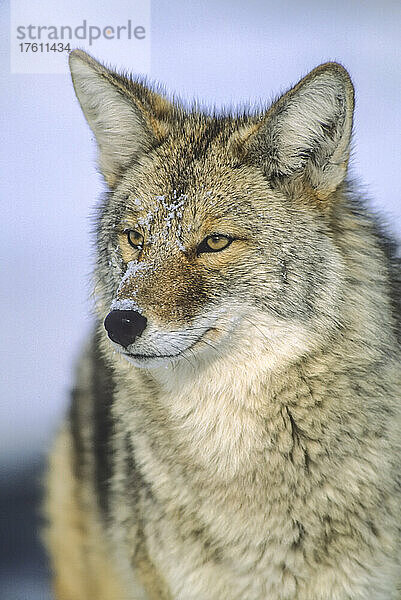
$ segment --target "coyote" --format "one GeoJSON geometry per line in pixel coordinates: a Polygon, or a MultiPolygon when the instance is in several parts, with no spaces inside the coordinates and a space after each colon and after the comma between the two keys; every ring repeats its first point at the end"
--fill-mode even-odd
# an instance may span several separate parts
{"type": "Polygon", "coordinates": [[[348,72],[337,62],[320,65],[264,111],[207,113],[196,106],[185,107],[145,81],[113,72],[79,49],[69,55],[75,93],[98,143],[100,169],[108,188],[97,212],[94,281],[96,326],[80,360],[69,413],[51,452],[46,501],[48,524],[46,536],[54,573],[56,600],[399,600],[401,575],[400,462],[400,268],[394,242],[347,176],[355,94],[348,72]]]}

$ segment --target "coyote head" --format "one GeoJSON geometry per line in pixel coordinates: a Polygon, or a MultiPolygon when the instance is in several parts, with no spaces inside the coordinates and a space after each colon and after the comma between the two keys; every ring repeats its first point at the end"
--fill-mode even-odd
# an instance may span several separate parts
{"type": "Polygon", "coordinates": [[[113,346],[137,366],[149,367],[187,362],[193,365],[230,355],[257,361],[262,357],[266,365],[277,364],[277,359],[289,361],[323,344],[341,324],[341,299],[345,265],[333,235],[333,219],[343,196],[342,185],[347,169],[353,110],[353,87],[347,72],[339,64],[327,63],[316,68],[266,110],[255,114],[209,114],[172,102],[146,84],[111,71],[80,50],[70,54],[70,64],[77,97],[98,144],[100,169],[109,188],[99,212],[97,235],[98,258],[95,275],[98,310],[113,346]]]}

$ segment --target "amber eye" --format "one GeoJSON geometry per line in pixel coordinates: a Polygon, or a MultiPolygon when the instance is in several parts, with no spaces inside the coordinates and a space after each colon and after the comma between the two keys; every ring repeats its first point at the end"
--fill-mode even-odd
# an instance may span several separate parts
{"type": "Polygon", "coordinates": [[[202,253],[209,252],[217,252],[222,250],[228,247],[232,243],[233,239],[227,236],[218,234],[212,234],[204,239],[198,247],[197,250],[198,255],[202,253]]]}
{"type": "Polygon", "coordinates": [[[129,243],[133,248],[138,249],[142,249],[144,239],[142,234],[137,231],[133,230],[126,230],[123,232],[127,235],[127,239],[129,243]]]}

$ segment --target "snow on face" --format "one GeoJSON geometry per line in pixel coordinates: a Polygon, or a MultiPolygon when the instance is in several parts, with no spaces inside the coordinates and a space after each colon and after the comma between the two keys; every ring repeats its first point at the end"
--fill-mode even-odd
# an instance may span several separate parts
{"type": "MultiPolygon", "coordinates": [[[[188,195],[184,194],[177,195],[177,190],[173,190],[171,200],[167,199],[166,195],[162,195],[154,196],[157,204],[154,210],[150,210],[143,216],[139,217],[137,222],[139,226],[143,227],[149,233],[148,241],[152,243],[162,243],[164,246],[169,245],[176,245],[180,251],[185,252],[186,249],[182,242],[182,224],[183,208],[188,195]],[[161,224],[161,228],[159,232],[155,232],[156,224],[156,216],[161,211],[164,213],[162,219],[158,219],[161,224]],[[175,224],[176,234],[171,230],[175,224]]],[[[140,208],[143,204],[140,198],[134,198],[134,205],[140,208]]]]}
{"type": "MultiPolygon", "coordinates": [[[[178,195],[174,189],[170,200],[164,195],[155,196],[156,206],[153,210],[149,210],[137,219],[138,228],[145,229],[145,243],[160,244],[164,247],[175,246],[182,252],[187,251],[181,240],[183,208],[187,197],[186,193],[178,195]],[[155,230],[159,224],[159,231],[155,230]]],[[[138,291],[138,279],[153,269],[154,265],[146,260],[132,260],[127,265],[126,271],[122,277],[116,293],[116,296],[111,305],[111,310],[134,310],[141,313],[140,308],[136,302],[135,297],[138,291]],[[129,298],[119,298],[129,279],[129,298]]],[[[140,198],[136,197],[133,201],[134,206],[139,209],[143,207],[144,203],[140,198]]],[[[128,220],[123,222],[129,224],[128,220]]]]}
{"type": "Polygon", "coordinates": [[[110,310],[134,310],[141,313],[141,309],[140,308],[134,299],[138,291],[138,288],[135,284],[141,276],[150,271],[152,267],[148,262],[141,262],[134,260],[128,263],[127,268],[121,280],[117,291],[116,296],[111,305],[110,310]],[[118,298],[128,280],[130,280],[130,294],[131,298],[128,299],[124,298],[118,298]]]}

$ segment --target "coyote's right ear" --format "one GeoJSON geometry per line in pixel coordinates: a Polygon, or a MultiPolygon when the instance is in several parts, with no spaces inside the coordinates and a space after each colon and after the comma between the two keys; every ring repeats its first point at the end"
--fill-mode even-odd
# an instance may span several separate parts
{"type": "Polygon", "coordinates": [[[175,109],[168,101],[139,82],[133,81],[106,68],[80,49],[70,53],[69,61],[72,78],[76,94],[88,123],[95,135],[99,149],[99,160],[100,168],[108,185],[113,188],[119,176],[131,162],[160,143],[168,135],[169,129],[168,124],[169,116],[175,109]]]}

